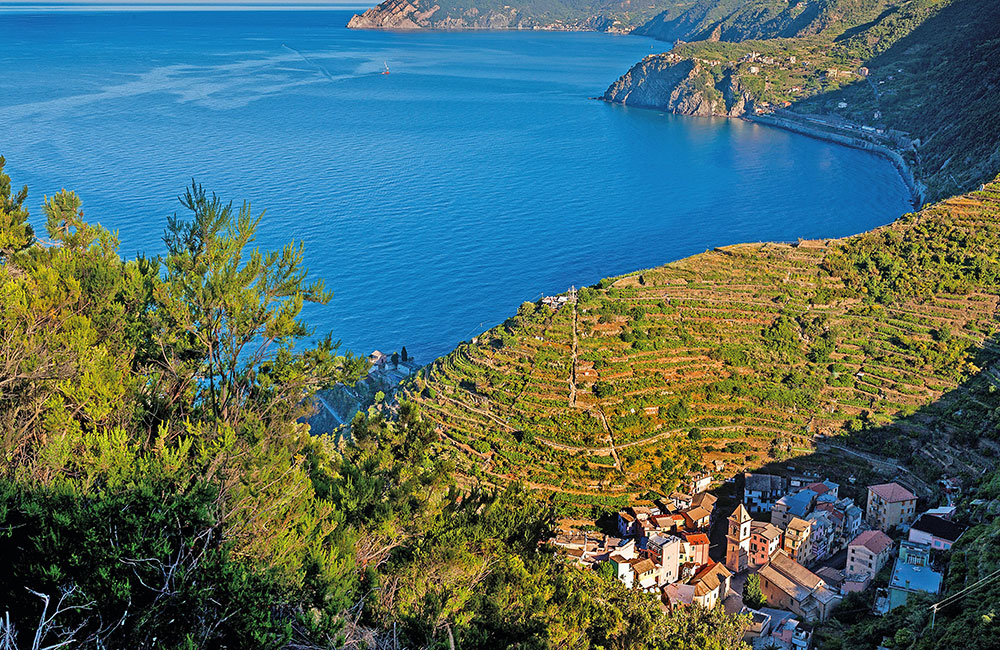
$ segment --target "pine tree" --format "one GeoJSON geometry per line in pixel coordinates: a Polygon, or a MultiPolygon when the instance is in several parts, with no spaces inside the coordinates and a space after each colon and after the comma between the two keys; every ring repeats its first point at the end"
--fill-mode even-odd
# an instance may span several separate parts
{"type": "Polygon", "coordinates": [[[766,599],[761,589],[760,580],[758,574],[752,574],[748,576],[744,585],[742,596],[744,604],[751,608],[756,609],[766,605],[766,599]]]}

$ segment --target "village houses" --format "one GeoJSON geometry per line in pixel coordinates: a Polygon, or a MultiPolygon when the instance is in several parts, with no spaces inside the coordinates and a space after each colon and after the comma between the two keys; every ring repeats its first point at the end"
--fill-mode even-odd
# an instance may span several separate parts
{"type": "Polygon", "coordinates": [[[964,532],[966,528],[944,518],[925,513],[918,518],[910,527],[908,535],[908,540],[915,543],[926,544],[934,550],[949,550],[964,532]]]}
{"type": "Polygon", "coordinates": [[[845,574],[851,578],[845,582],[846,588],[841,589],[845,591],[860,591],[867,587],[871,580],[886,564],[890,558],[893,548],[893,542],[885,533],[875,530],[870,530],[862,533],[848,544],[848,553],[845,574]]]}
{"type": "Polygon", "coordinates": [[[766,474],[757,474],[745,473],[744,478],[744,493],[743,502],[751,513],[770,512],[776,501],[788,492],[788,481],[783,477],[766,474]]]}
{"type": "Polygon", "coordinates": [[[762,567],[759,572],[761,587],[769,605],[789,610],[808,620],[826,621],[833,608],[842,598],[839,594],[828,588],[824,580],[791,558],[783,551],[778,551],[768,564],[762,567]]]}
{"type": "Polygon", "coordinates": [[[871,527],[887,532],[894,528],[911,522],[915,518],[917,496],[896,482],[869,486],[866,513],[866,520],[871,527]]]}

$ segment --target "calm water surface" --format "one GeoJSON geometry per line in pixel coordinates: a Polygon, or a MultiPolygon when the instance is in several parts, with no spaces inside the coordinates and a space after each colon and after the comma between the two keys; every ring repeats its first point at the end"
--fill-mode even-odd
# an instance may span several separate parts
{"type": "Polygon", "coordinates": [[[74,12],[0,14],[0,148],[16,184],[28,183],[35,222],[40,225],[42,196],[69,187],[82,195],[86,217],[120,232],[125,255],[159,253],[166,216],[180,208],[176,199],[193,177],[225,198],[248,199],[266,214],[257,244],[272,249],[294,238],[305,241],[308,266],[336,292],[331,305],[311,308],[308,315],[320,332],[331,331],[357,352],[405,347],[424,362],[508,316],[520,302],[731,243],[847,235],[887,223],[908,209],[906,188],[890,164],[870,154],[739,121],[676,117],[589,101],[634,62],[665,44],[641,38],[598,34],[353,32],[343,28],[350,14],[336,11],[240,12],[74,12]]]}

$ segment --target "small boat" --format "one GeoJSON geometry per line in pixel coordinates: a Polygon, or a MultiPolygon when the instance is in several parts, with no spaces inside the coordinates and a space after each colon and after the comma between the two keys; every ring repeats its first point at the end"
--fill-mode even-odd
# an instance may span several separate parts
{"type": "Polygon", "coordinates": [[[388,63],[384,61],[385,70],[380,74],[386,75],[390,74],[390,70],[387,64],[388,63]]]}

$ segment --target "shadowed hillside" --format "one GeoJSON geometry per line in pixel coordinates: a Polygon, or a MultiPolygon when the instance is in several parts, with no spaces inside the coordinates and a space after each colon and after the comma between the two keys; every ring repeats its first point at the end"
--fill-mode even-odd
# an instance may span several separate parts
{"type": "Polygon", "coordinates": [[[803,29],[780,29],[767,13],[748,13],[743,28],[723,29],[718,25],[696,36],[707,40],[679,44],[668,53],[647,56],[611,85],[602,97],[609,102],[656,108],[687,115],[744,117],[880,153],[893,160],[921,203],[974,189],[1000,172],[1000,121],[994,118],[1000,95],[1000,13],[994,0],[908,0],[887,5],[860,1],[841,3],[803,29]]]}

